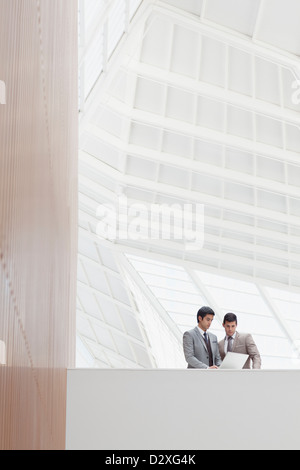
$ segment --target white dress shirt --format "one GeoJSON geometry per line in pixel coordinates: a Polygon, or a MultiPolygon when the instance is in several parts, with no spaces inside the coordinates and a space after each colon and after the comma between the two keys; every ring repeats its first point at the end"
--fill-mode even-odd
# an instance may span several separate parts
{"type": "Polygon", "coordinates": [[[205,337],[204,335],[206,332],[207,338],[208,340],[208,333],[207,332],[203,330],[198,326],[198,328],[200,332],[200,333],[205,341],[205,337]]]}

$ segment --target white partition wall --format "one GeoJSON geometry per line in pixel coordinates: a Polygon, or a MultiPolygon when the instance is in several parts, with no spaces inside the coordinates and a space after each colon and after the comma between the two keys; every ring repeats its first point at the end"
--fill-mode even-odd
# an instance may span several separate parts
{"type": "Polygon", "coordinates": [[[300,450],[300,371],[209,371],[187,370],[86,370],[68,370],[67,419],[66,445],[68,450],[198,450],[220,450],[224,449],[233,450],[300,450]]]}

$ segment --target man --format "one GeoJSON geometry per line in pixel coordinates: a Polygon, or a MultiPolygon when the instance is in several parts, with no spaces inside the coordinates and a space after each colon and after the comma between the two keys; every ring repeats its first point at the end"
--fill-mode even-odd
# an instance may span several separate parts
{"type": "Polygon", "coordinates": [[[229,313],[224,316],[223,326],[226,332],[226,337],[219,344],[219,349],[221,358],[223,361],[228,351],[250,355],[243,369],[251,369],[251,360],[252,362],[253,369],[261,369],[261,357],[257,347],[251,335],[249,334],[241,334],[236,331],[237,327],[237,317],[234,313],[229,313]]]}
{"type": "Polygon", "coordinates": [[[210,327],[215,315],[214,311],[209,307],[202,307],[197,314],[197,319],[198,325],[193,329],[184,333],[183,338],[183,346],[185,358],[188,364],[188,368],[197,369],[218,369],[221,363],[217,339],[216,336],[207,332],[210,327]]]}

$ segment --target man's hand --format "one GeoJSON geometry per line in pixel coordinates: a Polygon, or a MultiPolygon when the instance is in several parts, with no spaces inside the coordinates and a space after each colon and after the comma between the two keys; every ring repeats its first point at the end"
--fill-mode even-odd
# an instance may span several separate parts
{"type": "Polygon", "coordinates": [[[211,369],[220,369],[218,367],[214,365],[214,366],[208,368],[211,369]]]}

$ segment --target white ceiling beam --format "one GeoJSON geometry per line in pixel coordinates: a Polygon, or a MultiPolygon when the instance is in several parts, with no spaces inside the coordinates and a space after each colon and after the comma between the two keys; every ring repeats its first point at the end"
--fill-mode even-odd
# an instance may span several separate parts
{"type": "MultiPolygon", "coordinates": [[[[79,68],[84,61],[87,54],[100,29],[104,26],[108,19],[111,12],[115,6],[116,3],[120,2],[120,0],[109,0],[99,16],[94,17],[90,31],[86,31],[85,23],[84,26],[85,30],[84,39],[85,37],[84,45],[79,58],[79,68]]],[[[86,17],[85,8],[85,2],[88,0],[81,0],[81,10],[85,18],[86,17]]]]}
{"type": "MultiPolygon", "coordinates": [[[[232,256],[225,258],[224,256],[220,257],[218,253],[214,252],[205,253],[206,259],[205,263],[198,257],[198,253],[192,252],[192,254],[183,250],[181,252],[174,242],[174,252],[169,240],[167,243],[161,242],[157,251],[157,246],[148,244],[147,246],[139,246],[123,242],[122,244],[100,239],[97,235],[91,232],[87,232],[86,229],[81,228],[80,231],[101,247],[115,250],[117,252],[132,254],[144,258],[148,258],[152,261],[154,254],[156,260],[176,265],[180,264],[184,261],[184,265],[193,269],[218,274],[222,273],[226,276],[250,282],[257,282],[267,286],[281,289],[285,289],[291,292],[299,293],[300,276],[296,277],[299,281],[296,285],[291,283],[290,279],[281,281],[268,278],[261,276],[259,272],[254,272],[253,267],[250,267],[251,273],[250,275],[246,273],[244,268],[245,262],[244,258],[239,258],[237,264],[240,264],[242,270],[234,271],[224,267],[223,261],[232,262],[232,256]],[[212,265],[208,264],[208,259],[212,259],[212,265]],[[210,256],[212,253],[213,257],[210,256]]],[[[270,266],[268,263],[266,266],[267,271],[270,271],[270,266]]],[[[261,264],[257,262],[257,267],[261,264]]],[[[205,254],[201,251],[201,255],[205,254]]]]}
{"type": "MultiPolygon", "coordinates": [[[[268,241],[270,245],[275,242],[290,250],[291,261],[297,260],[299,253],[296,251],[291,251],[290,245],[299,248],[299,238],[288,234],[284,234],[272,230],[268,230],[253,226],[245,225],[229,221],[223,219],[210,217],[205,214],[205,223],[207,228],[229,232],[236,235],[237,238],[245,236],[252,237],[256,240],[256,238],[261,238],[267,245],[268,241]]],[[[92,209],[87,212],[85,208],[80,205],[79,208],[79,224],[86,222],[96,229],[97,225],[99,221],[96,215],[96,211],[92,209]]],[[[276,250],[277,256],[280,259],[287,260],[286,253],[284,250],[276,250]],[[278,255],[282,252],[282,256],[278,255]]],[[[215,241],[219,241],[220,247],[227,240],[226,236],[217,236],[215,241]]],[[[119,201],[115,200],[110,202],[112,204],[116,204],[116,208],[119,201]]],[[[129,203],[137,203],[141,204],[141,201],[129,201],[129,203]]],[[[206,234],[206,237],[212,237],[212,234],[206,234]]],[[[260,245],[262,247],[262,253],[264,253],[264,245],[260,245]]],[[[245,242],[244,249],[247,245],[247,242],[245,242]]],[[[248,245],[253,246],[250,242],[248,245]]],[[[234,240],[233,242],[233,246],[235,246],[234,240]]],[[[107,204],[107,201],[102,202],[107,204]]]]}
{"type": "MultiPolygon", "coordinates": [[[[257,226],[259,221],[263,222],[265,219],[258,219],[255,217],[253,225],[241,223],[224,218],[219,206],[215,206],[217,209],[217,216],[209,216],[209,209],[206,209],[205,217],[205,221],[208,227],[235,233],[241,236],[244,234],[248,237],[262,238],[264,240],[270,240],[270,245],[273,241],[281,244],[288,245],[295,248],[299,247],[299,237],[291,233],[292,226],[284,232],[279,230],[277,231],[273,228],[268,229],[257,226]]],[[[115,193],[110,192],[108,196],[105,192],[95,193],[94,200],[91,193],[93,186],[93,181],[86,178],[83,186],[80,191],[80,199],[79,204],[81,211],[81,216],[82,220],[87,220],[87,217],[90,217],[90,222],[95,225],[97,209],[101,204],[114,204],[116,208],[119,203],[119,195],[115,193]],[[89,196],[82,192],[85,186],[91,195],[89,196]]],[[[128,199],[128,204],[143,204],[149,208],[149,202],[142,199],[128,199]]],[[[234,208],[229,209],[224,209],[230,214],[234,215],[238,221],[239,216],[239,212],[234,208]]],[[[186,204],[192,201],[182,199],[182,204],[186,204]]],[[[284,228],[284,223],[282,222],[279,224],[284,228]]],[[[158,195],[162,196],[164,195],[158,192],[158,195]]]]}
{"type": "MultiPolygon", "coordinates": [[[[206,194],[199,191],[193,191],[159,182],[143,179],[129,175],[120,175],[120,172],[107,165],[103,164],[102,171],[105,175],[110,177],[127,187],[135,187],[152,192],[168,195],[176,198],[180,200],[184,199],[192,202],[206,204],[230,210],[234,207],[235,211],[245,214],[277,222],[281,224],[294,225],[300,228],[300,218],[295,216],[273,210],[257,207],[236,201],[206,194]]],[[[88,179],[80,174],[79,182],[91,188],[91,190],[101,194],[102,185],[88,179]]],[[[85,153],[80,151],[81,157],[85,153]]]]}
{"type": "MultiPolygon", "coordinates": [[[[292,253],[282,250],[281,252],[279,249],[260,245],[256,243],[245,242],[237,239],[236,238],[232,239],[222,235],[218,236],[210,234],[205,233],[205,242],[208,243],[214,244],[222,249],[229,249],[243,252],[255,258],[259,255],[270,259],[274,264],[287,263],[299,263],[299,272],[300,270],[300,254],[292,253]]],[[[284,243],[284,237],[282,237],[282,243],[284,243]]]]}
{"type": "Polygon", "coordinates": [[[80,286],[87,290],[92,294],[96,294],[97,296],[102,297],[110,301],[112,301],[118,306],[126,309],[130,309],[130,306],[126,303],[123,302],[119,300],[114,297],[111,297],[111,296],[100,291],[84,282],[79,280],[77,280],[79,286],[80,286]]]}
{"type": "MultiPolygon", "coordinates": [[[[248,139],[192,124],[163,116],[159,116],[149,112],[133,109],[125,104],[120,105],[118,101],[111,98],[109,101],[109,109],[126,120],[130,120],[133,123],[137,123],[157,129],[161,131],[170,131],[185,136],[215,144],[221,145],[244,152],[263,156],[283,162],[288,162],[299,165],[299,153],[248,139]]],[[[98,126],[90,123],[86,125],[85,130],[91,132],[96,136],[104,139],[109,143],[126,151],[128,143],[122,141],[117,137],[105,131],[98,126]]]]}
{"type": "MultiPolygon", "coordinates": [[[[219,236],[208,233],[204,233],[205,239],[205,244],[209,243],[218,245],[218,251],[230,249],[238,251],[240,249],[244,253],[248,252],[248,257],[259,255],[265,257],[269,256],[271,264],[300,263],[299,253],[293,252],[288,248],[292,238],[295,243],[297,242],[297,237],[285,236],[279,233],[253,228],[245,226],[240,226],[236,235],[236,237],[250,234],[252,231],[255,238],[258,236],[264,237],[265,244],[263,245],[248,242],[244,242],[221,235],[219,236]],[[286,247],[286,251],[268,247],[266,245],[269,239],[269,245],[276,241],[286,247]]],[[[180,252],[184,252],[185,248],[182,243],[171,242],[160,240],[149,240],[147,246],[155,249],[164,246],[180,252]]],[[[92,240],[95,241],[95,234],[98,221],[97,217],[87,213],[80,209],[79,214],[79,224],[83,221],[87,221],[95,229],[91,233],[92,240]]],[[[220,229],[220,220],[205,217],[206,224],[208,225],[208,218],[210,228],[220,229]]],[[[229,230],[234,233],[234,224],[224,221],[222,224],[222,230],[229,230]]],[[[81,236],[87,236],[87,233],[83,227],[80,227],[79,232],[81,236]]],[[[104,241],[98,237],[98,243],[100,244],[104,241]]],[[[241,257],[244,259],[245,255],[241,253],[241,257]]],[[[297,268],[293,269],[297,272],[297,268]]],[[[144,240],[144,245],[147,245],[144,240]]]]}
{"type": "MultiPolygon", "coordinates": [[[[125,356],[120,351],[116,344],[115,346],[115,350],[111,349],[104,345],[99,343],[98,341],[94,341],[88,337],[87,337],[79,330],[78,334],[83,341],[89,352],[92,356],[95,361],[101,361],[105,363],[110,365],[111,368],[115,368],[115,362],[111,361],[111,357],[117,362],[123,364],[123,367],[136,368],[137,364],[141,366],[136,359],[136,361],[134,361],[125,356]],[[99,352],[94,351],[96,348],[99,352]],[[99,358],[99,353],[102,355],[99,358]]],[[[135,352],[131,349],[134,357],[136,357],[135,352]]],[[[130,343],[127,336],[128,343],[131,348],[130,343]]]]}
{"type": "Polygon", "coordinates": [[[207,4],[207,0],[202,0],[202,6],[201,10],[200,19],[203,20],[205,19],[206,9],[207,4]]]}
{"type": "MultiPolygon", "coordinates": [[[[282,265],[279,258],[277,264],[275,258],[271,255],[269,259],[264,261],[258,260],[254,253],[252,259],[248,256],[244,256],[242,252],[239,255],[239,247],[232,248],[232,253],[227,253],[226,247],[222,245],[222,240],[217,250],[204,248],[199,251],[190,252],[185,250],[185,246],[183,243],[164,240],[154,241],[150,239],[139,243],[140,246],[144,246],[143,251],[147,252],[159,252],[164,249],[170,253],[182,253],[178,258],[185,259],[186,255],[191,253],[195,260],[200,260],[202,259],[211,260],[213,266],[217,264],[221,270],[223,263],[235,264],[236,266],[240,265],[242,267],[238,271],[244,273],[244,266],[246,260],[247,266],[254,276],[262,270],[272,273],[273,271],[278,276],[282,276],[282,282],[294,276],[300,279],[300,270],[282,265]]],[[[138,242],[133,242],[130,240],[116,240],[113,245],[116,249],[118,247],[125,251],[133,247],[138,242]]],[[[100,239],[96,234],[90,233],[88,235],[94,242],[104,246],[112,246],[111,242],[100,239]]],[[[286,259],[282,259],[282,264],[286,263],[286,259]]]]}
{"type": "Polygon", "coordinates": [[[181,9],[177,9],[171,6],[167,8],[164,2],[157,0],[153,7],[153,14],[158,13],[168,21],[184,26],[199,33],[202,33],[215,39],[244,51],[250,53],[277,64],[300,71],[299,64],[299,58],[292,53],[284,52],[275,47],[261,41],[253,41],[250,37],[226,27],[208,20],[204,17],[200,18],[181,9]]]}
{"type": "Polygon", "coordinates": [[[298,126],[300,125],[300,118],[298,112],[267,102],[239,93],[207,83],[184,76],[168,70],[161,69],[153,65],[140,62],[132,58],[127,66],[122,70],[150,80],[154,82],[169,86],[173,88],[186,91],[190,93],[224,103],[231,105],[237,108],[253,112],[259,115],[266,116],[278,121],[287,123],[298,126]]]}
{"type": "MultiPolygon", "coordinates": [[[[267,261],[256,260],[255,258],[244,257],[239,254],[238,250],[234,253],[227,253],[222,251],[222,246],[219,247],[219,250],[211,250],[204,248],[200,251],[190,252],[186,251],[182,245],[181,251],[178,244],[169,241],[168,243],[161,241],[155,244],[150,241],[144,241],[145,248],[150,252],[154,253],[163,251],[163,245],[169,254],[177,252],[182,254],[180,259],[184,259],[184,253],[193,253],[194,259],[200,262],[203,260],[210,261],[212,266],[217,266],[221,271],[224,265],[228,265],[235,266],[236,273],[241,273],[245,272],[245,263],[247,263],[248,274],[250,271],[252,277],[259,277],[259,272],[269,272],[270,276],[266,279],[275,280],[280,278],[280,282],[284,283],[289,282],[292,275],[300,279],[300,270],[295,270],[275,264],[271,258],[267,261]]],[[[133,242],[122,240],[116,243],[126,251],[127,247],[133,246],[133,242]]]]}
{"type": "Polygon", "coordinates": [[[106,357],[105,352],[105,348],[100,346],[96,341],[93,341],[85,335],[80,332],[77,327],[76,334],[77,338],[81,341],[82,345],[90,356],[90,360],[87,360],[81,353],[81,349],[77,347],[77,354],[81,355],[81,356],[85,362],[86,363],[88,363],[89,367],[93,367],[93,368],[98,364],[100,363],[100,359],[95,357],[95,353],[91,345],[94,344],[102,351],[103,356],[101,362],[105,364],[106,364],[107,367],[113,367],[109,359],[109,358],[106,357]],[[91,363],[92,360],[92,365],[91,363]]]}
{"type": "MultiPolygon", "coordinates": [[[[269,259],[269,263],[275,266],[281,266],[286,269],[292,270],[289,266],[298,264],[299,268],[294,268],[294,271],[300,273],[300,253],[291,253],[287,250],[280,250],[277,248],[268,247],[264,245],[238,240],[237,237],[231,238],[221,235],[217,236],[206,232],[204,235],[204,246],[213,245],[216,247],[214,251],[221,252],[225,252],[229,250],[236,253],[240,253],[240,257],[244,259],[251,259],[260,262],[258,258],[260,257],[266,260],[269,259]]],[[[176,249],[182,251],[186,250],[182,242],[169,242],[164,242],[161,235],[158,241],[153,239],[149,235],[149,240],[147,239],[139,242],[146,245],[158,247],[163,243],[167,247],[172,246],[174,251],[176,249]]],[[[146,232],[149,228],[149,220],[139,221],[139,226],[144,228],[146,232]]],[[[111,272],[108,268],[104,271],[111,272]]],[[[83,257],[79,252],[79,258],[83,257]]],[[[115,276],[117,276],[115,272],[111,271],[115,276]]],[[[284,237],[281,242],[284,243],[284,237]]],[[[213,250],[212,246],[209,250],[213,250]]],[[[273,242],[270,239],[270,244],[273,242]]]]}
{"type": "Polygon", "coordinates": [[[134,312],[135,319],[137,323],[141,336],[143,339],[143,344],[146,351],[148,355],[149,361],[152,367],[156,367],[156,362],[152,352],[151,345],[144,326],[141,320],[141,315],[137,304],[126,277],[126,273],[124,270],[124,254],[116,250],[115,253],[115,260],[117,264],[124,283],[124,287],[126,291],[131,304],[132,311],[134,312]]]}
{"type": "Polygon", "coordinates": [[[187,267],[186,271],[196,287],[206,299],[209,305],[214,311],[218,319],[222,326],[224,316],[220,307],[217,303],[215,298],[211,295],[209,291],[200,280],[199,276],[192,270],[188,268],[187,267]]]}
{"type": "Polygon", "coordinates": [[[137,285],[141,290],[146,298],[150,303],[154,309],[159,315],[161,319],[167,326],[170,331],[173,335],[176,340],[181,344],[182,340],[182,334],[176,324],[162,306],[158,300],[147,286],[140,276],[127,259],[123,254],[122,258],[120,254],[120,262],[124,269],[132,278],[137,285]]]}
{"type": "MultiPolygon", "coordinates": [[[[234,182],[238,184],[253,188],[265,190],[271,193],[278,194],[295,198],[300,198],[300,188],[286,183],[260,177],[254,173],[253,175],[236,171],[220,166],[212,165],[180,156],[135,145],[129,143],[125,144],[120,140],[114,140],[114,144],[118,144],[117,149],[124,154],[124,158],[128,155],[135,156],[140,159],[144,158],[158,164],[156,165],[164,164],[190,171],[196,174],[211,176],[220,180],[220,184],[225,181],[234,182]]],[[[90,165],[96,171],[100,169],[101,162],[91,155],[89,159],[85,151],[85,156],[81,159],[87,166],[90,165]]],[[[103,140],[109,145],[111,145],[111,140],[106,141],[107,134],[91,124],[87,130],[103,140]]],[[[274,163],[279,160],[273,159],[274,163]]],[[[297,167],[299,166],[299,155],[297,167]]],[[[253,155],[254,160],[256,155],[253,155]]],[[[280,163],[286,163],[282,161],[280,163]]]]}
{"type": "MultiPolygon", "coordinates": [[[[288,159],[290,153],[293,155],[293,152],[287,152],[282,148],[244,138],[231,134],[222,132],[179,120],[164,116],[160,116],[149,112],[131,108],[123,104],[112,98],[109,102],[110,109],[114,112],[118,113],[126,119],[130,119],[131,121],[147,125],[154,128],[164,129],[192,137],[205,140],[230,147],[240,149],[244,151],[272,157],[282,161],[288,159]]],[[[299,163],[299,153],[294,152],[297,156],[299,163]]]]}
{"type": "MultiPolygon", "coordinates": [[[[82,310],[81,309],[81,314],[85,316],[85,317],[92,326],[96,325],[97,326],[106,330],[110,333],[115,333],[121,336],[129,341],[131,341],[135,344],[145,347],[142,341],[139,339],[132,336],[129,337],[125,330],[121,330],[121,329],[115,327],[109,323],[107,323],[103,320],[101,318],[97,318],[89,313],[88,311],[82,310]]],[[[94,328],[92,328],[94,333],[97,339],[97,337],[96,332],[94,332],[94,328]]],[[[97,341],[97,344],[103,346],[102,344],[97,341]]],[[[135,313],[139,314],[139,311],[135,313]]]]}
{"type": "Polygon", "coordinates": [[[263,9],[264,11],[265,4],[264,0],[260,0],[258,9],[256,17],[255,25],[252,36],[252,40],[255,42],[259,43],[259,41],[257,38],[257,32],[259,28],[262,17],[263,9]]]}
{"type": "Polygon", "coordinates": [[[287,322],[283,318],[279,310],[264,287],[260,285],[256,285],[263,299],[271,311],[273,315],[279,324],[285,335],[286,335],[294,349],[297,357],[295,358],[300,358],[300,344],[297,344],[297,338],[295,338],[293,330],[289,327],[287,322]]]}
{"type": "Polygon", "coordinates": [[[283,246],[294,245],[295,247],[299,247],[299,237],[281,233],[274,230],[269,230],[262,228],[258,227],[257,224],[253,225],[252,226],[236,222],[229,221],[222,218],[216,218],[206,215],[205,219],[207,226],[219,229],[223,231],[227,231],[235,233],[239,236],[243,236],[244,234],[255,239],[260,238],[266,242],[269,240],[271,245],[272,242],[276,242],[283,245],[283,246]]]}
{"type": "MultiPolygon", "coordinates": [[[[80,114],[81,128],[82,128],[85,122],[89,122],[89,119],[93,114],[97,105],[98,97],[102,95],[105,90],[110,87],[116,73],[124,62],[124,48],[125,46],[130,48],[130,44],[136,44],[138,49],[141,44],[145,23],[152,9],[152,0],[143,0],[138,10],[130,21],[130,25],[127,33],[122,35],[118,44],[118,46],[108,60],[109,67],[107,67],[106,73],[102,73],[99,77],[95,85],[86,99],[84,113],[80,114]]],[[[84,62],[88,48],[88,44],[80,56],[79,67],[81,67],[84,62]]],[[[100,24],[104,24],[108,17],[105,14],[100,20],[100,24]]],[[[114,6],[110,0],[107,2],[110,3],[109,8],[114,6]]]]}
{"type": "MultiPolygon", "coordinates": [[[[277,243],[282,245],[282,251],[278,248],[273,248],[272,244],[275,240],[274,231],[267,232],[253,227],[252,230],[254,240],[244,241],[240,239],[244,234],[250,237],[251,231],[251,227],[240,226],[237,234],[234,230],[233,224],[219,219],[215,219],[205,216],[204,237],[205,244],[214,244],[222,250],[230,249],[247,253],[249,257],[258,255],[270,258],[274,264],[287,263],[299,263],[300,268],[300,253],[292,252],[288,249],[291,243],[291,237],[297,247],[299,238],[277,233],[277,243]],[[265,243],[261,244],[255,240],[259,237],[259,233],[263,233],[265,243]],[[208,228],[220,230],[220,235],[214,235],[208,232],[208,228]],[[232,237],[224,235],[227,231],[236,237],[232,237]],[[269,244],[267,247],[267,241],[269,244]]],[[[149,223],[151,206],[148,204],[138,201],[139,205],[143,204],[149,210],[149,214],[145,213],[145,218],[140,220],[139,225],[144,227],[145,231],[150,230],[149,223]]],[[[118,210],[118,201],[114,201],[116,214],[118,210]]],[[[96,211],[93,222],[96,227],[97,222],[96,211]]],[[[179,224],[182,228],[182,224],[179,220],[179,224]]]]}
{"type": "MultiPolygon", "coordinates": [[[[103,272],[109,276],[113,276],[114,277],[120,281],[122,281],[122,278],[119,272],[117,272],[111,268],[102,264],[100,260],[100,259],[97,261],[83,253],[82,254],[79,247],[78,252],[78,259],[82,261],[84,263],[88,263],[92,265],[96,268],[100,268],[103,272]]],[[[84,231],[80,229],[80,235],[84,237],[84,231]]],[[[88,240],[92,243],[95,243],[89,238],[85,238],[88,240]]],[[[85,271],[86,276],[87,278],[87,274],[85,271]]]]}

